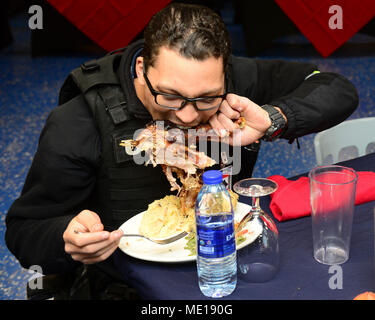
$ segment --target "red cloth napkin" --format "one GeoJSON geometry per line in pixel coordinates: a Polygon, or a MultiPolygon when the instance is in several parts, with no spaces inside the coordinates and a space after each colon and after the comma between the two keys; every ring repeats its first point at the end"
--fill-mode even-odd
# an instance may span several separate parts
{"type": "MultiPolygon", "coordinates": [[[[309,179],[308,177],[302,177],[295,181],[291,181],[280,175],[274,175],[267,178],[274,181],[278,184],[278,188],[271,196],[270,208],[275,218],[282,221],[303,217],[311,214],[309,179]]],[[[356,189],[355,204],[357,205],[375,200],[375,172],[364,171],[362,172],[357,171],[358,177],[356,189]]]]}

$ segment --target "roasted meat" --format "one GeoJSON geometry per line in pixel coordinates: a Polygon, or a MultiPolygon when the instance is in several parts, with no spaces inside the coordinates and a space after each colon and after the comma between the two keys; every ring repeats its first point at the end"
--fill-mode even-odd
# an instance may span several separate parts
{"type": "MultiPolygon", "coordinates": [[[[152,164],[154,166],[161,165],[163,171],[171,186],[171,191],[177,190],[183,206],[184,211],[194,206],[197,195],[202,185],[202,175],[205,168],[213,166],[216,162],[203,152],[196,151],[197,142],[203,137],[209,140],[215,140],[219,141],[221,139],[208,124],[204,124],[191,129],[181,129],[171,122],[165,121],[153,121],[132,140],[125,140],[121,141],[120,145],[125,147],[127,154],[135,154],[141,151],[145,152],[148,159],[144,165],[152,164]]],[[[246,124],[242,116],[237,122],[240,128],[246,124]]]]}

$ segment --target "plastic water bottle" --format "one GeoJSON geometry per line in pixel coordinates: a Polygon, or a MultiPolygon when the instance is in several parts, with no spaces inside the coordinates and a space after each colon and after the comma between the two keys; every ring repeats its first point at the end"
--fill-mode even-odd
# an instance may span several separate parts
{"type": "Polygon", "coordinates": [[[233,210],[230,195],[222,182],[223,177],[221,172],[217,170],[210,170],[203,173],[203,180],[204,184],[197,197],[195,209],[197,244],[197,266],[199,285],[200,289],[205,296],[215,298],[227,296],[233,292],[236,286],[237,280],[237,272],[236,251],[234,227],[233,210]]]}

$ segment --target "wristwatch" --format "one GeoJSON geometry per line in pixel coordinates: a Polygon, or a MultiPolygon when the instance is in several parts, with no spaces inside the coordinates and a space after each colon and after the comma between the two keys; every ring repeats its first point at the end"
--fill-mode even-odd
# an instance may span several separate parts
{"type": "Polygon", "coordinates": [[[273,141],[277,139],[281,134],[286,126],[286,122],[282,114],[274,107],[270,105],[263,105],[262,108],[268,112],[271,121],[271,125],[261,139],[267,141],[273,141]]]}

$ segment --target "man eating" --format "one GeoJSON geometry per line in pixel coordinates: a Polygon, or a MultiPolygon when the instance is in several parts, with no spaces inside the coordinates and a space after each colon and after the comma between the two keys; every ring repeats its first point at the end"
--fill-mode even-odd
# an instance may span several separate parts
{"type": "Polygon", "coordinates": [[[280,138],[292,141],[302,136],[324,130],[343,121],[354,111],[358,104],[357,92],[351,83],[340,74],[319,72],[313,64],[271,60],[262,60],[232,56],[229,34],[222,19],[210,9],[199,6],[176,3],[164,8],[153,17],[144,31],[144,40],[136,41],[120,52],[84,64],[73,71],[64,84],[60,94],[60,105],[50,113],[40,137],[39,145],[20,196],[9,209],[6,220],[6,244],[24,268],[40,264],[45,275],[59,274],[63,276],[87,272],[91,287],[90,298],[107,298],[102,294],[115,283],[123,283],[113,263],[112,255],[118,247],[123,231],[117,229],[123,222],[147,208],[148,204],[170,193],[170,186],[160,167],[137,165],[120,145],[120,140],[132,138],[135,131],[145,127],[152,120],[166,120],[185,129],[208,123],[220,136],[229,136],[229,144],[241,144],[240,170],[232,178],[250,177],[255,164],[261,140],[271,142],[280,138]],[[240,131],[236,122],[242,116],[247,124],[240,131]]]}

